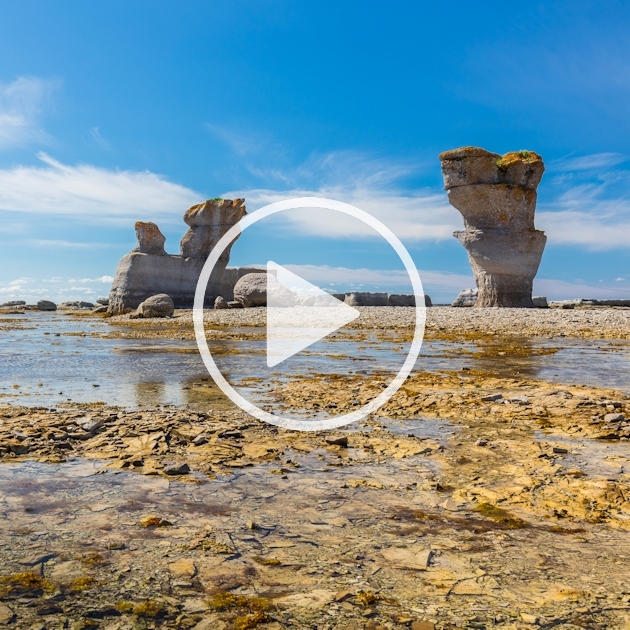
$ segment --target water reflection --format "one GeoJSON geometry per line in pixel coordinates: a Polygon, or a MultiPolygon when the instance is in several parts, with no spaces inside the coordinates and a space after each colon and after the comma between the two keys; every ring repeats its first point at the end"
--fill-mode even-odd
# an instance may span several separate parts
{"type": "Polygon", "coordinates": [[[135,406],[140,409],[154,407],[165,404],[166,383],[162,382],[144,382],[140,381],[135,384],[135,406]]]}
{"type": "MultiPolygon", "coordinates": [[[[104,402],[125,407],[145,407],[170,404],[202,408],[231,406],[209,377],[193,340],[102,338],[115,328],[102,319],[80,319],[32,312],[14,326],[8,317],[2,331],[4,342],[0,348],[0,401],[40,405],[58,404],[69,399],[79,402],[104,402]]],[[[503,377],[523,377],[567,384],[576,383],[630,390],[630,345],[627,341],[586,339],[491,338],[483,337],[476,341],[461,342],[437,340],[425,340],[416,369],[432,371],[472,369],[503,377]]],[[[408,351],[407,334],[372,332],[352,330],[330,336],[271,370],[266,367],[264,337],[260,328],[244,329],[225,330],[222,334],[231,334],[232,339],[212,339],[209,343],[215,360],[228,380],[246,397],[259,394],[280,378],[313,374],[397,373],[408,351]]]]}

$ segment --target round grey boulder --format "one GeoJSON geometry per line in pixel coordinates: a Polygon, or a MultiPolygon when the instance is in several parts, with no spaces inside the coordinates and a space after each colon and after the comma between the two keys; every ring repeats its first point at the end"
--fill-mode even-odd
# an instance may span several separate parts
{"type": "Polygon", "coordinates": [[[234,300],[241,304],[245,308],[267,306],[268,302],[268,293],[272,296],[271,302],[273,306],[281,306],[286,307],[293,306],[296,301],[296,296],[292,291],[280,284],[274,275],[262,272],[264,273],[250,273],[245,275],[239,279],[234,287],[234,300]]]}
{"type": "Polygon", "coordinates": [[[267,300],[267,273],[251,273],[245,275],[238,280],[234,288],[234,300],[238,302],[245,308],[262,306],[266,306],[267,300]]]}
{"type": "Polygon", "coordinates": [[[45,300],[41,300],[37,302],[37,309],[41,311],[56,311],[57,307],[55,303],[51,301],[45,300]]]}
{"type": "Polygon", "coordinates": [[[148,298],[139,305],[134,317],[148,318],[171,317],[174,312],[174,303],[170,296],[166,294],[158,294],[148,298]]]}

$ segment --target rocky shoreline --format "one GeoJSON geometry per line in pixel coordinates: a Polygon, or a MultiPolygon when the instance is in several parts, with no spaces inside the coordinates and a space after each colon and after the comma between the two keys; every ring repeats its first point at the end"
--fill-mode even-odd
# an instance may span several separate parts
{"type": "MultiPolygon", "coordinates": [[[[630,308],[591,307],[571,310],[557,309],[526,309],[490,308],[468,309],[435,306],[426,309],[425,337],[430,338],[456,339],[460,338],[485,337],[490,335],[551,338],[558,337],[616,339],[630,339],[630,308]]],[[[356,307],[361,313],[360,317],[347,325],[344,329],[362,329],[400,332],[413,329],[415,322],[415,309],[407,307],[356,307]]],[[[266,313],[264,308],[227,310],[205,310],[204,321],[208,329],[222,329],[228,327],[266,327],[266,313]]],[[[128,314],[111,318],[110,323],[133,327],[134,333],[140,335],[145,331],[157,330],[168,337],[170,329],[183,333],[187,327],[192,340],[192,310],[177,310],[173,319],[131,320],[128,314]]]]}
{"type": "MultiPolygon", "coordinates": [[[[68,402],[49,407],[0,405],[0,501],[5,525],[0,532],[0,622],[18,628],[105,628],[112,630],[171,627],[204,630],[315,628],[323,630],[424,630],[460,628],[625,628],[630,621],[630,570],[630,392],[580,385],[552,384],[524,376],[514,379],[463,367],[458,370],[416,371],[381,411],[360,423],[335,432],[296,433],[260,423],[220,398],[208,376],[189,384],[212,402],[203,409],[168,406],[138,409],[68,402]]],[[[523,337],[627,339],[630,310],[589,308],[577,310],[459,309],[427,308],[427,338],[453,340],[505,336],[518,347],[523,337]]],[[[370,374],[333,374],[295,378],[259,395],[263,404],[304,418],[349,411],[371,398],[391,377],[374,369],[370,374]]],[[[194,339],[191,311],[175,311],[175,318],[137,320],[122,316],[107,318],[112,337],[194,339]]],[[[351,333],[359,340],[362,328],[385,341],[405,341],[413,328],[414,308],[360,307],[361,315],[351,333]]],[[[205,319],[209,337],[238,339],[264,336],[264,309],[207,311],[205,319]]],[[[452,356],[466,350],[454,343],[452,356]]],[[[99,317],[80,313],[61,317],[99,317]]]]}

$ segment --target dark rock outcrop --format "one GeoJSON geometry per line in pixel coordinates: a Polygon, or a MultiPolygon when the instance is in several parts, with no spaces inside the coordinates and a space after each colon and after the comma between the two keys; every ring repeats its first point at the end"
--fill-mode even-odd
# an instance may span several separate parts
{"type": "Polygon", "coordinates": [[[475,147],[466,147],[441,153],[442,171],[449,201],[463,215],[465,230],[453,233],[467,249],[479,292],[474,307],[533,307],[532,296],[533,281],[538,269],[546,241],[546,235],[534,227],[534,216],[537,197],[536,189],[542,177],[544,166],[542,159],[534,152],[524,151],[508,153],[503,156],[475,147]]]}
{"type": "MultiPolygon", "coordinates": [[[[389,297],[389,306],[408,307],[416,307],[416,299],[414,294],[390,294],[389,297]]],[[[424,297],[425,307],[432,307],[432,301],[429,295],[425,294],[424,297]]]]}
{"type": "Polygon", "coordinates": [[[37,309],[41,311],[56,311],[57,307],[55,303],[51,301],[45,300],[41,300],[37,302],[37,309]]]}
{"type": "Polygon", "coordinates": [[[214,303],[214,309],[217,310],[225,309],[229,309],[229,306],[225,299],[221,296],[217,296],[214,303]]]}

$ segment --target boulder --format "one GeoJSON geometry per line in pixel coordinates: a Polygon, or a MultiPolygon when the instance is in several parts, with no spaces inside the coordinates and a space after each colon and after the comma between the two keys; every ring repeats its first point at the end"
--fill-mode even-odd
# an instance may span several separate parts
{"type": "Polygon", "coordinates": [[[57,306],[54,302],[46,300],[41,300],[37,302],[37,309],[41,311],[55,311],[57,310],[57,306]]]}
{"type": "Polygon", "coordinates": [[[170,296],[166,294],[159,294],[150,297],[141,303],[134,314],[135,318],[147,318],[170,317],[173,315],[174,309],[174,303],[170,296]]]}
{"type": "Polygon", "coordinates": [[[463,216],[465,229],[454,233],[468,252],[478,289],[477,307],[533,307],[532,296],[533,280],[537,272],[546,242],[546,235],[534,227],[534,216],[537,197],[536,190],[544,170],[543,160],[536,153],[528,151],[512,152],[501,156],[476,147],[465,147],[440,154],[445,187],[450,202],[463,216]]]}
{"type": "Polygon", "coordinates": [[[267,300],[267,273],[250,273],[239,279],[234,287],[234,298],[242,307],[247,308],[261,306],[266,306],[267,300]]]}
{"type": "Polygon", "coordinates": [[[109,304],[109,298],[101,297],[102,298],[97,298],[96,303],[101,305],[108,306],[109,304]]]}
{"type": "Polygon", "coordinates": [[[453,303],[450,305],[453,307],[474,307],[478,297],[478,289],[465,289],[460,292],[453,303]]]}
{"type": "MultiPolygon", "coordinates": [[[[190,228],[182,240],[180,255],[169,255],[164,250],[164,237],[154,223],[136,223],[136,234],[138,238],[138,246],[120,260],[110,292],[108,310],[111,315],[134,310],[145,300],[153,295],[164,293],[169,294],[177,308],[192,308],[197,282],[208,255],[221,237],[247,213],[242,199],[230,200],[214,199],[191,207],[184,215],[184,220],[190,228]]],[[[261,271],[253,268],[227,268],[231,246],[224,251],[215,267],[206,289],[204,305],[211,307],[218,295],[229,301],[233,300],[233,288],[239,278],[248,273],[261,271]]]]}
{"type": "Polygon", "coordinates": [[[542,296],[537,296],[532,298],[533,306],[537,308],[549,308],[549,305],[546,297],[542,296]]]}
{"type": "Polygon", "coordinates": [[[228,304],[225,299],[221,296],[217,296],[214,303],[214,309],[219,310],[223,309],[227,309],[229,308],[228,304]]]}
{"type": "Polygon", "coordinates": [[[350,306],[389,306],[389,299],[387,293],[371,292],[350,292],[345,294],[345,303],[350,306]]]}
{"type": "Polygon", "coordinates": [[[164,246],[166,239],[155,223],[139,221],[135,223],[135,230],[138,242],[138,246],[132,251],[140,253],[163,256],[167,255],[164,246]]]}
{"type": "Polygon", "coordinates": [[[234,287],[234,295],[235,301],[239,302],[242,307],[247,308],[267,305],[269,292],[273,294],[273,306],[292,306],[297,303],[297,296],[288,289],[279,283],[274,275],[263,272],[249,273],[240,278],[234,287]]]}
{"type": "Polygon", "coordinates": [[[6,302],[1,305],[2,307],[6,307],[21,306],[26,305],[25,301],[16,300],[18,301],[10,301],[6,302]]]}
{"type": "Polygon", "coordinates": [[[345,293],[333,293],[332,296],[337,299],[343,302],[345,301],[345,293]]]}
{"type": "Polygon", "coordinates": [[[227,302],[229,308],[232,309],[236,309],[243,308],[243,305],[239,302],[235,300],[227,302]]]}

